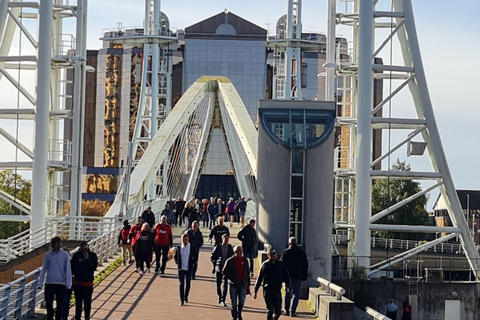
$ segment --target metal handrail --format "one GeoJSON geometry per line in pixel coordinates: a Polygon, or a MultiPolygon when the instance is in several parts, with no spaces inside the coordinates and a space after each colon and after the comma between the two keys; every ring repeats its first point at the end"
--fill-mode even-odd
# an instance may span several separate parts
{"type": "Polygon", "coordinates": [[[318,276],[317,281],[320,285],[322,289],[333,296],[334,295],[336,296],[337,300],[342,301],[342,296],[346,293],[345,289],[333,283],[328,280],[318,276]]]}
{"type": "MultiPolygon", "coordinates": [[[[385,238],[371,237],[371,243],[372,247],[390,249],[408,250],[418,246],[423,243],[420,241],[400,239],[385,238]]],[[[445,253],[463,255],[464,253],[461,244],[457,243],[440,243],[428,250],[438,253],[445,253]]],[[[332,234],[332,241],[337,245],[348,242],[348,236],[344,235],[332,234]]]]}
{"type": "Polygon", "coordinates": [[[367,306],[366,309],[366,311],[367,315],[372,316],[370,317],[374,320],[392,320],[392,319],[373,309],[367,306]]]}
{"type": "Polygon", "coordinates": [[[0,240],[0,263],[6,263],[35,249],[47,243],[52,237],[57,236],[78,240],[89,240],[103,235],[109,233],[114,230],[121,224],[117,217],[98,217],[84,216],[82,217],[55,217],[46,219],[44,223],[35,226],[7,239],[0,240]],[[88,224],[92,224],[90,228],[87,228],[88,224]]]}
{"type": "MultiPolygon", "coordinates": [[[[14,319],[20,319],[22,316],[35,317],[35,307],[43,301],[43,290],[37,291],[37,284],[42,268],[40,267],[25,275],[7,284],[0,288],[0,319],[7,319],[7,317],[14,319]],[[32,279],[28,283],[27,279],[32,279]]],[[[98,260],[99,267],[116,253],[120,249],[117,240],[117,234],[120,232],[121,226],[114,228],[108,233],[99,236],[89,241],[90,250],[97,254],[98,260]]],[[[79,251],[79,246],[70,252],[71,257],[79,251]]]]}

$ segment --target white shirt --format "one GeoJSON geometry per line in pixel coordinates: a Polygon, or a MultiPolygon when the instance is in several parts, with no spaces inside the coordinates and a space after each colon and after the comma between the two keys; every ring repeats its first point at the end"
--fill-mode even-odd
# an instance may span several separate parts
{"type": "Polygon", "coordinates": [[[189,265],[189,261],[190,251],[191,247],[189,243],[185,247],[183,243],[182,244],[180,248],[181,269],[182,270],[188,271],[189,265]]]}

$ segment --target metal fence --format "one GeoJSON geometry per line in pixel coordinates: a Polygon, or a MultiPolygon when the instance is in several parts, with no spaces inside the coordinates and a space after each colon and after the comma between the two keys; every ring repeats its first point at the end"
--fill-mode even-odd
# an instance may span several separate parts
{"type": "MultiPolygon", "coordinates": [[[[23,316],[31,317],[35,317],[35,307],[43,301],[43,296],[44,290],[37,290],[37,283],[42,269],[41,267],[7,284],[0,288],[0,302],[0,320],[7,319],[19,319],[23,316]]],[[[100,266],[108,261],[119,249],[117,238],[120,231],[121,227],[109,228],[110,231],[89,241],[90,250],[96,253],[98,257],[98,265],[100,266]]],[[[78,247],[73,250],[69,253],[72,255],[79,251],[78,247]]]]}
{"type": "MultiPolygon", "coordinates": [[[[371,244],[372,248],[407,250],[412,249],[425,243],[424,241],[406,240],[401,239],[385,238],[371,237],[371,244]]],[[[442,253],[463,255],[464,253],[463,249],[460,243],[441,243],[425,251],[428,252],[442,253]]],[[[343,244],[347,244],[349,240],[347,235],[332,234],[332,241],[337,245],[343,244]]]]}
{"type": "Polygon", "coordinates": [[[44,223],[35,226],[7,239],[0,239],[0,264],[4,264],[29,252],[48,243],[51,238],[58,236],[63,239],[88,240],[94,239],[100,236],[108,234],[115,230],[121,225],[121,221],[114,217],[68,217],[56,218],[46,219],[44,223]]]}

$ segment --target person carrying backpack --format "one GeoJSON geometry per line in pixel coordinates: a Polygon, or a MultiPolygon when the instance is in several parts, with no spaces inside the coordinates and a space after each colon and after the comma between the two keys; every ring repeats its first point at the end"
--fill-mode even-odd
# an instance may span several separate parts
{"type": "Polygon", "coordinates": [[[120,232],[118,239],[118,242],[122,249],[123,263],[125,266],[127,262],[127,254],[129,259],[128,262],[129,264],[133,263],[133,259],[132,246],[130,242],[130,235],[131,227],[129,224],[128,220],[124,220],[123,224],[124,226],[120,232]]]}

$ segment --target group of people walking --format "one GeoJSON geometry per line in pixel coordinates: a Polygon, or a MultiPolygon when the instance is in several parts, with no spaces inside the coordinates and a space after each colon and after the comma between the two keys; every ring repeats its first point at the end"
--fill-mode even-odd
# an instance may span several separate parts
{"type": "MultiPolygon", "coordinates": [[[[259,288],[263,286],[263,294],[267,309],[267,319],[278,319],[281,314],[281,288],[285,283],[285,310],[288,315],[295,316],[301,282],[307,278],[308,263],[305,254],[296,244],[295,238],[290,238],[290,245],[282,254],[281,259],[277,260],[276,251],[271,249],[267,252],[268,260],[262,264],[252,292],[251,280],[254,276],[253,260],[256,252],[257,241],[254,218],[245,224],[244,218],[246,205],[241,204],[244,199],[240,199],[230,210],[227,203],[225,211],[216,211],[215,219],[216,223],[211,223],[211,218],[205,226],[210,228],[208,238],[213,247],[210,257],[212,264],[212,272],[215,276],[217,303],[227,307],[227,294],[230,296],[232,319],[241,320],[247,294],[252,294],[256,300],[259,288]],[[237,236],[243,245],[232,246],[229,242],[230,230],[225,223],[233,224],[234,210],[240,207],[242,213],[238,222],[244,224],[237,236]]],[[[181,234],[181,243],[173,248],[173,235],[171,225],[167,222],[180,223],[177,219],[172,220],[164,211],[170,211],[168,203],[160,216],[159,222],[155,224],[155,216],[149,206],[136,221],[132,227],[126,219],[118,237],[123,253],[123,265],[135,263],[135,271],[142,275],[151,272],[151,264],[155,252],[155,273],[164,274],[169,255],[176,262],[179,285],[180,306],[187,304],[191,286],[191,280],[195,280],[199,258],[199,253],[204,244],[204,238],[196,219],[191,222],[190,228],[181,234]]],[[[72,287],[76,300],[75,319],[80,320],[83,308],[85,313],[85,319],[90,319],[94,273],[97,266],[97,256],[89,250],[87,242],[82,242],[79,250],[71,260],[67,249],[61,249],[61,239],[56,237],[51,240],[52,249],[45,256],[42,272],[38,282],[39,289],[45,281],[45,296],[48,318],[53,320],[54,316],[53,301],[56,300],[57,309],[55,319],[67,319],[72,287]]],[[[205,207],[207,213],[213,212],[218,204],[213,197],[206,206],[198,206],[200,211],[205,207]]]]}
{"type": "Polygon", "coordinates": [[[245,222],[245,216],[247,207],[247,203],[244,197],[242,197],[235,201],[231,197],[227,203],[220,198],[211,197],[210,199],[202,199],[202,200],[193,198],[186,202],[181,196],[177,200],[169,199],[166,204],[161,214],[167,216],[167,223],[173,226],[178,226],[187,225],[187,229],[193,221],[197,221],[202,224],[203,227],[211,229],[215,226],[216,218],[220,215],[224,216],[226,222],[230,223],[230,227],[235,221],[243,227],[245,222]]]}
{"type": "Polygon", "coordinates": [[[98,259],[95,253],[90,251],[88,243],[85,240],[80,243],[79,250],[75,253],[71,259],[67,248],[61,248],[61,237],[54,237],[50,242],[51,250],[46,253],[44,259],[41,273],[37,283],[37,289],[41,289],[45,282],[45,287],[44,291],[48,320],[53,320],[55,315],[55,319],[68,320],[72,288],[75,298],[75,319],[80,320],[83,308],[85,319],[90,319],[94,277],[94,271],[97,269],[98,259]],[[54,312],[53,303],[55,299],[56,303],[56,312],[54,312]]]}

